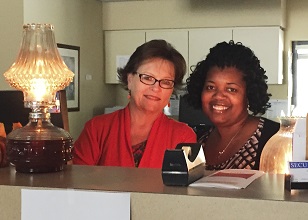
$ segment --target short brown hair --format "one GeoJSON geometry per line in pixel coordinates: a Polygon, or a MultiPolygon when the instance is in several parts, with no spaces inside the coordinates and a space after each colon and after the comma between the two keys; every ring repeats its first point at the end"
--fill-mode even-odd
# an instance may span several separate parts
{"type": "Polygon", "coordinates": [[[128,84],[127,77],[129,73],[134,74],[141,65],[147,60],[155,58],[159,58],[170,61],[174,65],[175,75],[175,87],[178,88],[182,86],[182,82],[183,78],[186,73],[186,64],[185,60],[181,54],[169,43],[164,40],[152,40],[145,43],[138,47],[135,51],[131,56],[128,62],[124,68],[119,68],[117,72],[121,83],[122,83],[126,90],[128,89],[127,86],[128,84]]]}

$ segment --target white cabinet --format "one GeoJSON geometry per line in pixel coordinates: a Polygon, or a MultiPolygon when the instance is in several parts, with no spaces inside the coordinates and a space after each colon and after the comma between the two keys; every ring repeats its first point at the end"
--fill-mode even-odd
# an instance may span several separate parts
{"type": "Polygon", "coordinates": [[[210,48],[214,47],[217,43],[224,41],[228,42],[233,39],[232,38],[232,28],[207,28],[203,29],[193,29],[189,30],[189,60],[188,64],[190,68],[190,74],[192,69],[193,70],[195,65],[202,60],[204,60],[209,52],[210,48]]]}
{"type": "Polygon", "coordinates": [[[154,39],[163,39],[170,43],[173,47],[181,53],[185,60],[187,65],[187,69],[186,74],[183,79],[184,83],[189,75],[188,74],[188,30],[180,29],[182,30],[160,30],[146,31],[146,40],[147,42],[154,39]]]}
{"type": "Polygon", "coordinates": [[[283,79],[283,31],[278,27],[247,27],[243,28],[212,28],[189,30],[189,66],[193,67],[195,65],[206,57],[210,49],[218,43],[224,41],[228,42],[232,39],[235,43],[240,42],[254,51],[255,55],[259,58],[261,66],[266,70],[266,74],[268,77],[268,84],[281,84],[283,79]]]}
{"type": "MultiPolygon", "coordinates": [[[[132,53],[134,52],[136,48],[144,43],[154,39],[163,39],[170,43],[183,55],[184,59],[188,62],[188,30],[152,30],[146,31],[142,30],[138,31],[105,31],[105,62],[105,77],[106,83],[114,84],[118,83],[117,70],[118,67],[123,66],[132,53]]],[[[185,81],[188,76],[188,70],[184,79],[185,81]]]]}
{"type": "Polygon", "coordinates": [[[117,67],[123,67],[126,63],[131,54],[136,50],[136,48],[145,42],[145,31],[107,31],[104,33],[105,41],[104,45],[105,53],[105,82],[111,84],[119,84],[117,73],[117,67]]]}
{"type": "Polygon", "coordinates": [[[113,31],[105,31],[105,41],[104,45],[105,51],[105,65],[106,83],[118,83],[117,72],[117,68],[123,65],[138,46],[153,39],[164,39],[170,43],[182,54],[186,61],[188,69],[183,81],[185,82],[194,66],[200,61],[204,59],[209,52],[210,48],[214,47],[218,43],[224,41],[228,42],[233,39],[236,42],[241,42],[252,49],[260,60],[261,65],[266,71],[268,78],[268,84],[281,84],[283,77],[282,67],[283,57],[283,31],[278,27],[266,27],[212,28],[188,29],[174,29],[152,30],[113,31]]]}
{"type": "Polygon", "coordinates": [[[246,46],[247,46],[254,51],[255,55],[259,58],[261,66],[264,68],[268,77],[267,84],[282,84],[283,78],[283,31],[278,27],[260,27],[238,28],[233,28],[233,40],[236,42],[242,42],[246,46]]]}

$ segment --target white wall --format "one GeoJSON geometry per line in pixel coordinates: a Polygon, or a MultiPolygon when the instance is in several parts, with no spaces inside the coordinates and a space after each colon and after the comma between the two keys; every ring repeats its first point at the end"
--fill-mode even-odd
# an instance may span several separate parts
{"type": "MultiPolygon", "coordinates": [[[[0,63],[0,90],[9,90],[11,89],[8,83],[6,83],[3,74],[6,70],[10,67],[17,56],[18,50],[20,45],[22,33],[21,30],[23,22],[23,0],[1,0],[0,3],[0,63]]],[[[0,103],[1,106],[4,103],[0,103]]]]}
{"type": "Polygon", "coordinates": [[[144,29],[167,28],[215,27],[234,26],[245,26],[272,25],[285,26],[285,19],[281,19],[285,9],[285,0],[197,0],[145,0],[143,1],[131,1],[109,2],[103,3],[103,29],[107,30],[130,29],[144,29]]]}

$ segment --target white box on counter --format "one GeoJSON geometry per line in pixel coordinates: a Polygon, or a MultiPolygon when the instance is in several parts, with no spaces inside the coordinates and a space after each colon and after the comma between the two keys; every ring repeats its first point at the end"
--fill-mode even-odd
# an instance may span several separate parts
{"type": "Polygon", "coordinates": [[[291,181],[292,182],[308,182],[308,161],[291,161],[293,162],[289,162],[289,169],[290,173],[288,173],[292,176],[291,181]]]}

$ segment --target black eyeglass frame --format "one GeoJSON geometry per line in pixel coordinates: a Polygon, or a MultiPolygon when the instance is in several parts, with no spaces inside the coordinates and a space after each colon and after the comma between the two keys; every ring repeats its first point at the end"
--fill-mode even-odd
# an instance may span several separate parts
{"type": "Polygon", "coordinates": [[[140,80],[140,82],[141,82],[146,85],[154,85],[157,81],[159,85],[159,86],[164,89],[173,89],[175,84],[175,81],[174,80],[164,79],[158,80],[154,77],[150,75],[142,73],[137,72],[133,72],[133,73],[138,75],[140,80]],[[148,76],[146,77],[153,78],[154,80],[154,82],[152,83],[150,83],[142,81],[142,77],[144,76],[148,76]],[[172,87],[163,87],[166,85],[161,85],[161,81],[162,82],[165,81],[172,82],[172,87]]]}

